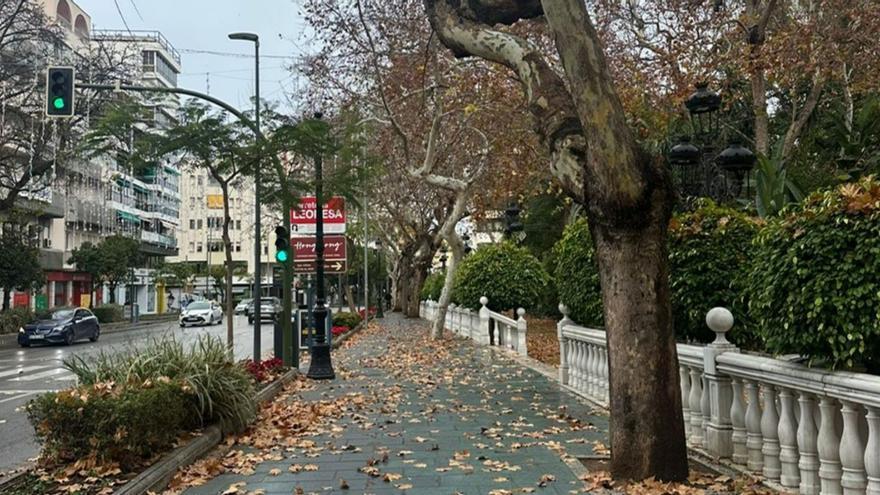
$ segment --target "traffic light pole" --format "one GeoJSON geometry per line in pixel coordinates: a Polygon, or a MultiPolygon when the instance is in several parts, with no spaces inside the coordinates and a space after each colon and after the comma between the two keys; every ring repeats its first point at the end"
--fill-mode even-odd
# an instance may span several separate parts
{"type": "MultiPolygon", "coordinates": [[[[190,96],[207,101],[222,108],[232,114],[255,133],[259,142],[264,142],[264,137],[259,126],[245,116],[243,112],[223,101],[207,94],[183,88],[150,87],[131,85],[123,85],[118,80],[116,85],[85,83],[75,83],[75,89],[88,89],[102,91],[125,91],[155,93],[178,94],[190,96]]],[[[291,296],[292,266],[289,262],[284,265],[284,278],[285,282],[283,289],[284,310],[282,314],[282,328],[284,338],[291,338],[292,334],[291,311],[291,296]]],[[[291,204],[287,177],[277,156],[271,158],[285,194],[282,194],[282,202],[283,218],[287,218],[285,222],[289,227],[291,204]]],[[[298,366],[299,362],[298,339],[294,339],[294,352],[291,360],[285,359],[285,364],[298,366]]],[[[254,352],[253,360],[260,361],[260,356],[258,347],[254,352]]],[[[254,294],[255,300],[255,308],[259,308],[260,294],[254,294]]],[[[259,288],[262,282],[258,277],[255,281],[255,288],[259,288]]],[[[259,334],[254,337],[255,345],[259,345],[259,334]]],[[[290,347],[285,344],[284,354],[290,347]]],[[[257,250],[257,254],[261,255],[261,250],[257,250]]]]}

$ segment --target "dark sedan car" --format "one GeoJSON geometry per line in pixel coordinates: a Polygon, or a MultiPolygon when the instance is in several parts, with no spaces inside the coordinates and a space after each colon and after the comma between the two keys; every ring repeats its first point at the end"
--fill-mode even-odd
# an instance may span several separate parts
{"type": "Polygon", "coordinates": [[[98,340],[100,333],[100,328],[97,318],[86,308],[65,308],[56,310],[51,314],[49,319],[37,321],[26,325],[19,329],[18,342],[22,347],[28,347],[33,344],[40,343],[62,343],[69,345],[78,340],[86,338],[93,342],[98,340]]]}

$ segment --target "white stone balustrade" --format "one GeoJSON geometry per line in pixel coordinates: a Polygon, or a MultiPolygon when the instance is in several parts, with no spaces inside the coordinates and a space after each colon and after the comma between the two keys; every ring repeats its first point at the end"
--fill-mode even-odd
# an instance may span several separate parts
{"type": "MultiPolygon", "coordinates": [[[[485,345],[489,345],[489,325],[494,323],[495,333],[502,346],[524,356],[527,356],[527,322],[524,309],[520,308],[516,311],[517,319],[511,318],[488,309],[488,300],[485,296],[480,298],[481,307],[479,311],[474,311],[451,303],[447,309],[445,321],[445,328],[458,335],[470,338],[478,343],[485,345]]],[[[423,301],[420,305],[420,317],[432,322],[437,318],[439,311],[437,303],[432,301],[423,301]]]]}
{"type": "MultiPolygon", "coordinates": [[[[717,336],[714,343],[704,346],[678,344],[679,375],[685,427],[689,444],[718,459],[726,459],[804,495],[880,495],[880,377],[864,374],[814,369],[798,364],[766,357],[740,353],[724,336],[733,325],[733,317],[724,308],[714,308],[707,316],[707,323],[717,336]]],[[[556,325],[560,348],[559,380],[562,384],[598,404],[608,405],[608,373],[605,331],[577,326],[570,318],[568,309],[560,304],[563,319],[556,325]]]]}

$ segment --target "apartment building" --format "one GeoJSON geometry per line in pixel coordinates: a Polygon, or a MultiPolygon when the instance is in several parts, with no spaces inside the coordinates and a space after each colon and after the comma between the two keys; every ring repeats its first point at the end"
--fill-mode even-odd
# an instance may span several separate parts
{"type": "MultiPolygon", "coordinates": [[[[86,242],[98,243],[107,235],[122,234],[139,240],[146,261],[143,267],[135,270],[136,282],[130,286],[117,288],[116,301],[125,302],[133,296],[143,314],[164,310],[164,288],[156,285],[154,265],[166,257],[176,255],[180,205],[178,165],[170,159],[135,174],[119,166],[113,159],[70,159],[53,167],[51,174],[46,174],[43,186],[22,195],[21,206],[32,212],[31,227],[41,250],[41,263],[45,271],[47,284],[38,294],[13,294],[13,304],[42,308],[66,305],[83,305],[89,302],[90,275],[76,271],[69,261],[72,251],[86,242]]],[[[49,21],[57,25],[62,35],[62,46],[56,46],[45,65],[66,65],[97,49],[110,47],[141,62],[130,76],[130,82],[150,86],[175,87],[181,68],[180,55],[159,32],[137,32],[93,31],[90,16],[72,0],[33,0],[41,4],[49,21]]],[[[179,103],[173,96],[152,105],[152,120],[143,123],[146,128],[160,130],[176,123],[179,103]]],[[[105,288],[96,294],[97,302],[109,301],[110,295],[105,288]]]]}

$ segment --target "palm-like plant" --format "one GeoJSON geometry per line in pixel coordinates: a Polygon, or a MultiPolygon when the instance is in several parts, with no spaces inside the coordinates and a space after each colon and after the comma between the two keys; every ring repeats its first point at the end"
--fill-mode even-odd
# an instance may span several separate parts
{"type": "Polygon", "coordinates": [[[798,186],[788,177],[782,155],[782,139],[773,148],[771,157],[762,155],[758,156],[757,166],[755,170],[755,184],[756,196],[755,201],[757,213],[763,218],[774,216],[787,206],[801,201],[804,195],[798,186]]]}

